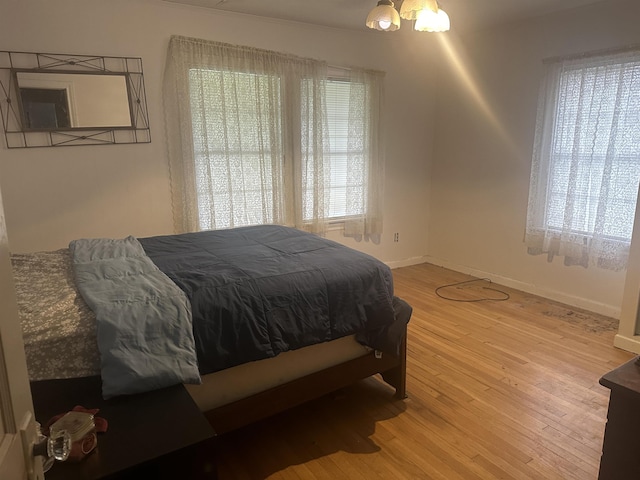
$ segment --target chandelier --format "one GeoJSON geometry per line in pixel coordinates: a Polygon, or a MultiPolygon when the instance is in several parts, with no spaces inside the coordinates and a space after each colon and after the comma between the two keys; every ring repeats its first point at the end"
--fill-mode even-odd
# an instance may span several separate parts
{"type": "Polygon", "coordinates": [[[414,29],[418,31],[437,32],[442,32],[450,30],[450,21],[448,15],[444,11],[440,9],[436,0],[403,0],[399,14],[394,5],[393,1],[389,0],[379,0],[376,7],[373,8],[367,17],[366,22],[366,26],[373,29],[384,31],[394,31],[400,28],[400,19],[411,20],[415,20],[414,29]]]}

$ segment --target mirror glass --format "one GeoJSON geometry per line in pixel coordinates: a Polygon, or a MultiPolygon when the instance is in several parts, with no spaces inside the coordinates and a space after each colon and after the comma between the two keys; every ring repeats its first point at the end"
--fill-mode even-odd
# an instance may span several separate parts
{"type": "Polygon", "coordinates": [[[98,128],[129,128],[133,126],[127,86],[127,74],[97,74],[77,72],[54,72],[16,71],[16,78],[19,94],[23,130],[56,130],[98,128]]]}

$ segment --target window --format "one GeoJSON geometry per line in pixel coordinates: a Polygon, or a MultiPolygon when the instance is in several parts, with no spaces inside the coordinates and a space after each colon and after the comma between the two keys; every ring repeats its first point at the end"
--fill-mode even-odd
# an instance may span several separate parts
{"type": "Polygon", "coordinates": [[[193,69],[189,71],[191,111],[195,161],[195,187],[197,192],[198,218],[200,229],[224,228],[239,226],[274,223],[279,219],[278,200],[274,193],[274,179],[282,170],[282,151],[280,83],[279,77],[238,72],[228,72],[205,69],[193,69]]]}
{"type": "Polygon", "coordinates": [[[549,63],[541,94],[532,170],[526,239],[530,252],[565,256],[565,263],[584,265],[595,264],[603,268],[620,269],[626,266],[635,213],[640,172],[640,52],[625,52],[619,54],[568,59],[549,63]]]}
{"type": "MultiPolygon", "coordinates": [[[[325,91],[326,105],[328,149],[325,153],[328,175],[328,181],[324,188],[328,207],[325,216],[332,221],[341,220],[351,216],[364,214],[367,209],[367,193],[366,182],[368,177],[366,160],[368,153],[362,139],[365,135],[364,126],[366,122],[365,96],[363,94],[364,84],[357,82],[352,82],[347,78],[330,78],[326,84],[325,91]]],[[[308,211],[305,218],[309,216],[308,211]]]]}
{"type": "Polygon", "coordinates": [[[288,225],[323,234],[329,222],[341,222],[345,235],[357,237],[379,236],[381,232],[382,162],[380,143],[380,108],[382,96],[382,73],[356,69],[330,71],[324,63],[269,51],[181,37],[171,37],[164,86],[166,119],[169,132],[178,132],[168,135],[174,224],[177,232],[271,223],[288,225]]]}
{"type": "MultiPolygon", "coordinates": [[[[273,76],[199,69],[190,70],[191,104],[196,161],[196,180],[200,229],[207,229],[273,223],[278,217],[273,188],[273,176],[283,174],[284,157],[282,121],[281,79],[273,76]],[[274,95],[269,93],[272,82],[274,95]]],[[[315,174],[324,175],[324,218],[328,220],[342,220],[351,215],[363,215],[366,211],[366,153],[363,141],[354,141],[350,134],[361,140],[366,122],[362,84],[350,82],[348,77],[328,80],[323,85],[326,105],[326,126],[321,125],[325,139],[323,169],[315,174]]],[[[308,117],[313,110],[313,81],[303,78],[300,89],[301,138],[306,138],[304,130],[314,127],[313,117],[308,117]]],[[[304,188],[304,221],[311,221],[314,217],[314,188],[304,188]]],[[[277,184],[286,189],[295,180],[286,178],[277,184]]],[[[314,171],[309,169],[306,184],[314,185],[314,171]]],[[[303,150],[312,156],[313,145],[303,145],[303,150]]],[[[307,171],[303,157],[302,169],[307,171]]]]}

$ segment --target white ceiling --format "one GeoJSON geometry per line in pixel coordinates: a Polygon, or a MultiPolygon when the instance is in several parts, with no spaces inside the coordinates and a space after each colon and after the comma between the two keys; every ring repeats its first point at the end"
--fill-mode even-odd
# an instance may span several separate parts
{"type": "MultiPolygon", "coordinates": [[[[361,30],[366,29],[364,22],[369,11],[377,5],[377,0],[165,0],[173,2],[192,5],[227,11],[328,26],[361,30]]],[[[439,0],[439,6],[449,14],[453,30],[461,32],[540,15],[609,0],[439,0]]],[[[397,0],[395,5],[398,10],[402,0],[397,0]]]]}

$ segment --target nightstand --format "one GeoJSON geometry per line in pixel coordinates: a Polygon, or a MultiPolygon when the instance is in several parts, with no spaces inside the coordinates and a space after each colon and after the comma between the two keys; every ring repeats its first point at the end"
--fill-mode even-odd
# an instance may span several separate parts
{"type": "Polygon", "coordinates": [[[599,476],[599,480],[635,480],[640,479],[640,441],[638,435],[640,431],[640,365],[637,357],[606,374],[600,379],[600,383],[611,390],[606,427],[604,437],[599,476]]]}
{"type": "Polygon", "coordinates": [[[101,395],[101,377],[86,377],[71,379],[51,380],[32,382],[31,387],[36,418],[42,425],[55,415],[68,411],[78,404],[89,409],[100,409],[98,415],[108,421],[108,432],[98,434],[98,448],[79,463],[56,462],[46,476],[46,480],[63,480],[128,479],[139,478],[172,479],[179,478],[205,480],[216,479],[215,456],[215,433],[182,384],[155,391],[104,400],[101,395]]]}

